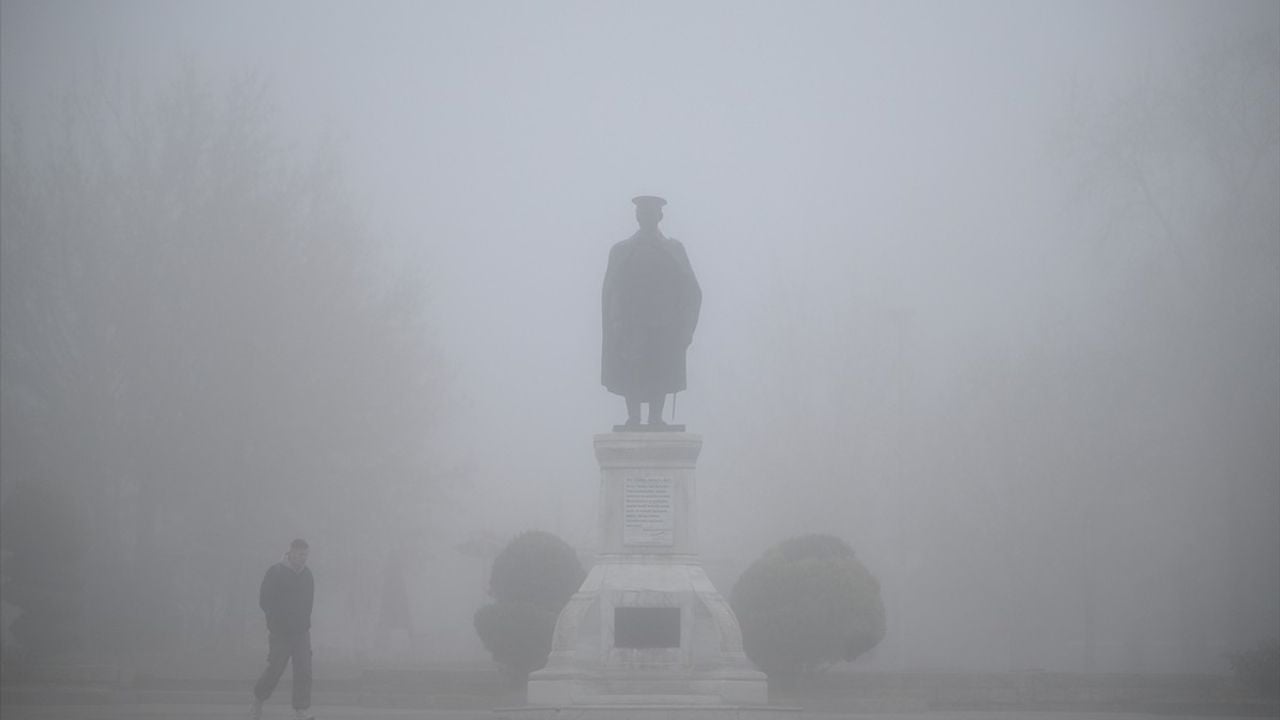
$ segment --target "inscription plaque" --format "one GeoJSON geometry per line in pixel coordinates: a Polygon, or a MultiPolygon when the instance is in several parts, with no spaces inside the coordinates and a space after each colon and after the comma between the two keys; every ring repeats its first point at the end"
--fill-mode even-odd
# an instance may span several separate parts
{"type": "Polygon", "coordinates": [[[674,525],[673,502],[674,482],[673,478],[649,477],[630,477],[625,479],[623,497],[624,545],[670,546],[674,544],[674,525]]]}
{"type": "Polygon", "coordinates": [[[617,607],[615,613],[614,646],[618,648],[671,648],[680,646],[680,607],[617,607]]]}

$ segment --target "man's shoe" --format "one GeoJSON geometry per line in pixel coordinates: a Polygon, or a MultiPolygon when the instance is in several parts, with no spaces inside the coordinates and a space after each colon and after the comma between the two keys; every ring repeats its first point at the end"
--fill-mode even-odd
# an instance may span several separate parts
{"type": "Polygon", "coordinates": [[[295,707],[295,720],[315,720],[315,716],[310,713],[309,710],[297,709],[295,707]]]}
{"type": "Polygon", "coordinates": [[[252,704],[251,716],[252,720],[261,720],[262,716],[264,701],[260,700],[255,697],[252,704]]]}

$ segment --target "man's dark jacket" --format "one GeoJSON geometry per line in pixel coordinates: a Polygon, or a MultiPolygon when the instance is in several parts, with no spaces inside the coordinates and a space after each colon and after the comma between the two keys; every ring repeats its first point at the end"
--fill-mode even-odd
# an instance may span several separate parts
{"type": "Polygon", "coordinates": [[[309,568],[305,567],[299,572],[294,570],[284,561],[269,567],[260,589],[260,607],[265,612],[269,633],[296,637],[310,630],[314,596],[314,578],[309,568]]]}

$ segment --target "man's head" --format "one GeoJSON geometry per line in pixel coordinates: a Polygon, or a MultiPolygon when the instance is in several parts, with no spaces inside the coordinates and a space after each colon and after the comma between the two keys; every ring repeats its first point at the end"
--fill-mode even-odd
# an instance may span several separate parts
{"type": "Polygon", "coordinates": [[[638,196],[632,199],[636,207],[636,219],[642,229],[647,230],[655,230],[663,217],[662,208],[666,203],[665,199],[655,196],[638,196]]]}
{"type": "Polygon", "coordinates": [[[286,556],[287,563],[296,571],[301,571],[305,566],[308,558],[309,550],[309,544],[304,540],[299,538],[292,541],[290,548],[286,556]]]}

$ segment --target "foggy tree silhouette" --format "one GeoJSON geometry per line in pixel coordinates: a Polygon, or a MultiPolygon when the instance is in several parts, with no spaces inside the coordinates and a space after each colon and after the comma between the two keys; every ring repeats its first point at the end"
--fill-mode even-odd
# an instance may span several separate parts
{"type": "MultiPolygon", "coordinates": [[[[88,609],[97,646],[117,650],[138,646],[235,645],[257,633],[256,588],[262,569],[290,537],[306,534],[322,566],[355,582],[349,597],[375,596],[349,605],[352,625],[373,627],[377,606],[375,557],[398,535],[416,532],[432,490],[430,432],[440,401],[424,288],[413,283],[412,268],[388,282],[344,183],[336,148],[329,142],[302,159],[276,135],[270,88],[256,76],[241,77],[222,88],[188,65],[157,92],[111,93],[104,82],[68,93],[54,122],[33,142],[18,125],[6,125],[2,171],[0,322],[3,347],[3,419],[6,430],[3,469],[6,483],[29,476],[32,461],[92,512],[85,588],[97,599],[88,609]]],[[[318,605],[340,592],[321,575],[318,605]]]]}
{"type": "Polygon", "coordinates": [[[1257,499],[1280,497],[1271,445],[1278,419],[1276,385],[1260,386],[1257,370],[1280,361],[1280,286],[1275,282],[1280,264],[1280,204],[1280,30],[1263,26],[1189,52],[1181,70],[1165,79],[1140,78],[1112,97],[1076,90],[1055,136],[1055,158],[1072,185],[1070,224],[1102,271],[1092,281],[1111,312],[1106,333],[1100,336],[1063,317],[1058,329],[1065,337],[1045,341],[1018,375],[1023,386],[1053,387],[1052,374],[1072,380],[1071,397],[1047,397],[1073,425],[1086,429],[1066,463],[1078,469],[1075,508],[1080,556],[1069,560],[1077,583],[1086,668],[1090,668],[1107,619],[1098,617],[1097,597],[1113,578],[1100,577],[1098,557],[1128,543],[1154,501],[1175,507],[1196,538],[1181,541],[1193,549],[1142,560],[1146,575],[1157,580],[1136,593],[1174,598],[1182,663],[1190,668],[1209,659],[1205,638],[1213,634],[1240,648],[1260,631],[1241,624],[1261,597],[1274,593],[1276,574],[1259,574],[1244,548],[1275,535],[1273,519],[1256,515],[1257,499]],[[1192,567],[1213,568],[1211,584],[1192,567]],[[1163,448],[1159,455],[1125,450],[1163,448]],[[1160,478],[1154,490],[1143,478],[1160,478]],[[1206,591],[1220,599],[1206,604],[1206,591]]]}
{"type": "Polygon", "coordinates": [[[6,551],[0,581],[0,599],[22,611],[6,628],[18,646],[17,653],[6,647],[6,663],[14,658],[22,669],[77,648],[80,643],[80,605],[82,601],[80,565],[86,549],[82,523],[74,506],[65,495],[37,482],[18,482],[0,509],[0,539],[6,551]]]}

